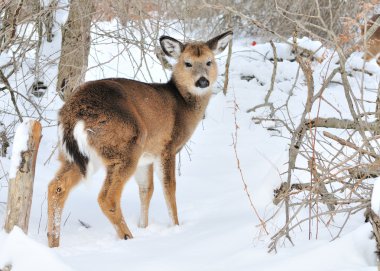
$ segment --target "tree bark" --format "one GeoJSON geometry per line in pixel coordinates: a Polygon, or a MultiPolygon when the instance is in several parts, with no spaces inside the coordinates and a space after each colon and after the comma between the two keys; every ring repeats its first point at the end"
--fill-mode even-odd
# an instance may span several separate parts
{"type": "Polygon", "coordinates": [[[58,70],[58,78],[56,90],[63,100],[67,100],[75,88],[83,82],[85,73],[88,65],[88,57],[90,49],[90,42],[91,44],[90,33],[91,23],[94,10],[94,5],[92,0],[71,0],[70,9],[67,21],[62,28],[62,40],[61,55],[58,70]]]}
{"type": "Polygon", "coordinates": [[[23,4],[24,4],[24,0],[18,0],[20,1],[15,1],[9,4],[8,5],[4,12],[4,14],[2,18],[1,18],[3,22],[0,31],[0,53],[6,48],[7,48],[14,38],[16,34],[16,30],[17,22],[19,18],[23,4]]]}
{"type": "Polygon", "coordinates": [[[7,150],[9,146],[9,143],[6,132],[4,125],[3,127],[1,121],[0,123],[0,157],[5,157],[7,153],[7,150]]]}
{"type": "Polygon", "coordinates": [[[15,226],[19,226],[27,235],[32,200],[35,169],[36,160],[41,136],[41,124],[37,121],[31,121],[28,123],[29,127],[29,137],[27,143],[27,150],[20,153],[15,153],[12,155],[21,155],[21,160],[15,177],[9,180],[9,186],[7,208],[5,226],[5,231],[9,233],[13,228],[15,226]]]}
{"type": "Polygon", "coordinates": [[[380,170],[379,165],[380,167],[379,160],[376,160],[376,161],[370,164],[358,165],[347,169],[348,172],[353,179],[361,180],[369,178],[375,178],[379,176],[380,176],[380,170]]]}
{"type": "Polygon", "coordinates": [[[373,235],[375,239],[376,243],[376,250],[375,252],[377,256],[377,266],[379,271],[380,269],[380,217],[369,207],[366,212],[365,214],[366,216],[366,221],[368,221],[371,223],[373,230],[373,235]]]}

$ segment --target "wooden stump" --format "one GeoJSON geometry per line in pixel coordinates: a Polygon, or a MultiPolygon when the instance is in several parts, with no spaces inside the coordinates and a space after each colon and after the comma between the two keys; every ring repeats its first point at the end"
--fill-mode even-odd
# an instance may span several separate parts
{"type": "Polygon", "coordinates": [[[377,266],[379,271],[380,271],[380,217],[370,208],[369,207],[366,211],[365,215],[366,217],[366,221],[368,221],[371,223],[373,230],[373,237],[375,238],[376,244],[376,250],[375,252],[377,256],[377,266]]]}
{"type": "MultiPolygon", "coordinates": [[[[30,212],[32,201],[35,167],[38,150],[41,137],[41,124],[37,121],[30,120],[21,124],[23,129],[17,129],[15,137],[15,140],[26,140],[26,149],[19,152],[15,152],[11,155],[16,156],[20,155],[19,164],[12,166],[17,166],[17,170],[14,176],[10,176],[9,184],[7,208],[5,226],[4,225],[5,231],[9,233],[13,228],[15,226],[19,226],[27,235],[29,222],[30,212]],[[23,134],[27,128],[28,136],[23,134]]],[[[22,142],[14,142],[14,146],[17,144],[22,144],[22,142]]]]}

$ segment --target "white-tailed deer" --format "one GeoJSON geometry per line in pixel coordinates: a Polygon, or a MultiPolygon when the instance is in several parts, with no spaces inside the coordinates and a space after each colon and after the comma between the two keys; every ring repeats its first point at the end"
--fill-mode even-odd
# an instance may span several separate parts
{"type": "Polygon", "coordinates": [[[375,29],[373,34],[368,40],[366,46],[366,50],[364,56],[365,61],[368,61],[374,58],[376,58],[377,64],[380,65],[379,55],[380,53],[380,29],[379,25],[374,25],[377,19],[379,18],[380,14],[376,14],[371,17],[371,19],[367,22],[366,26],[362,25],[360,26],[361,30],[361,33],[364,37],[364,34],[374,27],[375,29]]]}
{"type": "Polygon", "coordinates": [[[124,184],[134,174],[139,186],[141,205],[140,227],[146,227],[148,223],[148,211],[153,189],[153,166],[161,180],[168,210],[173,224],[178,225],[176,201],[175,156],[188,140],[203,116],[211,95],[211,87],[217,78],[217,67],[214,56],[225,49],[232,37],[233,32],[229,31],[206,42],[192,42],[184,44],[166,35],[160,38],[160,44],[165,54],[176,59],[178,63],[174,66],[171,80],[165,84],[151,84],[120,78],[113,78],[87,82],[78,88],[60,110],[59,119],[60,160],[61,166],[54,179],[50,182],[48,190],[48,240],[50,248],[59,246],[61,217],[64,204],[71,189],[84,177],[88,177],[95,164],[100,162],[106,168],[106,178],[98,198],[101,209],[114,226],[119,237],[123,239],[133,238],[123,217],[120,205],[120,200],[124,184]]]}

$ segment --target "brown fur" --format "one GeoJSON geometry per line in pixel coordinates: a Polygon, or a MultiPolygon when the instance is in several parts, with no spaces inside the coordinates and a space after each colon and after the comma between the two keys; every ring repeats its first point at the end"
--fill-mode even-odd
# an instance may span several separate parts
{"type": "MultiPolygon", "coordinates": [[[[172,79],[167,84],[149,84],[128,79],[114,78],[88,82],[79,87],[62,108],[59,115],[59,122],[63,129],[63,139],[60,156],[61,167],[56,176],[49,185],[48,202],[48,231],[49,247],[59,246],[60,228],[60,218],[65,201],[70,191],[86,173],[89,157],[80,152],[72,134],[75,126],[80,120],[84,122],[88,144],[94,150],[106,168],[106,178],[98,198],[101,209],[115,227],[119,237],[125,239],[133,237],[123,217],[120,206],[120,199],[124,184],[134,173],[139,186],[141,209],[140,227],[146,227],[148,223],[148,213],[150,200],[153,192],[153,163],[138,165],[139,161],[147,155],[155,157],[159,162],[155,163],[162,177],[163,190],[171,219],[174,224],[178,225],[178,219],[175,194],[176,183],[175,178],[175,155],[188,140],[203,116],[211,95],[211,89],[201,95],[195,95],[193,89],[196,82],[201,76],[205,77],[212,83],[217,79],[217,70],[213,53],[215,38],[211,45],[199,42],[181,45],[181,53],[178,58],[178,62],[173,71],[172,79]],[[65,146],[74,158],[70,160],[65,152],[65,146]],[[191,61],[192,68],[185,67],[186,61],[191,61]]],[[[222,38],[233,33],[228,32],[218,37],[222,38]]]]}
{"type": "MultiPolygon", "coordinates": [[[[366,45],[366,49],[364,57],[365,60],[368,61],[376,57],[377,59],[377,64],[380,65],[379,60],[380,59],[376,56],[380,53],[380,26],[369,39],[366,45]]],[[[361,31],[362,35],[371,28],[380,15],[380,14],[376,14],[371,17],[371,18],[367,23],[367,25],[361,25],[361,31]]]]}

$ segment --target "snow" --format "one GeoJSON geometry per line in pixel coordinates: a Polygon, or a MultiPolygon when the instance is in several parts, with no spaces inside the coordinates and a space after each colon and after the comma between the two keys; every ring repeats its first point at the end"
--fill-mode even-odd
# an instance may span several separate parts
{"type": "Polygon", "coordinates": [[[27,149],[27,145],[30,131],[33,120],[24,120],[24,122],[20,123],[18,126],[15,134],[13,147],[12,152],[11,164],[9,172],[9,178],[11,179],[16,177],[16,174],[21,162],[21,158],[22,152],[26,151],[27,149]]]}
{"type": "MultiPolygon", "coordinates": [[[[310,39],[307,37],[304,37],[296,39],[296,42],[299,47],[302,48],[306,49],[314,53],[314,56],[318,58],[322,58],[326,50],[325,49],[320,41],[314,41],[310,39]]],[[[293,39],[292,38],[288,40],[291,43],[293,43],[293,39]]]]}
{"type": "MultiPolygon", "coordinates": [[[[37,162],[33,202],[28,237],[17,227],[9,234],[0,231],[0,269],[11,262],[14,270],[157,270],[202,270],[206,271],[221,270],[297,270],[320,271],[377,270],[375,256],[375,241],[370,239],[371,226],[363,223],[362,213],[352,217],[338,239],[331,241],[331,233],[339,230],[333,225],[327,229],[320,226],[318,239],[308,240],[307,228],[295,229],[292,233],[294,248],[288,241],[280,242],[277,254],[267,254],[267,247],[271,236],[283,225],[284,217],[272,203],[273,191],[283,180],[283,172],[287,170],[288,149],[287,132],[278,127],[277,123],[269,121],[260,125],[254,124],[247,110],[263,102],[269,86],[274,64],[268,60],[273,54],[269,43],[252,46],[248,40],[235,40],[233,48],[233,56],[231,61],[229,89],[225,97],[220,91],[224,78],[220,76],[204,120],[200,124],[185,149],[178,155],[177,182],[177,202],[180,226],[171,226],[161,186],[155,175],[155,189],[151,203],[148,228],[139,228],[140,204],[137,185],[133,177],[124,188],[122,199],[122,206],[125,218],[135,238],[126,241],[117,239],[114,229],[102,212],[97,203],[97,197],[105,175],[103,169],[70,193],[62,215],[61,242],[60,247],[53,249],[48,248],[46,234],[47,213],[46,193],[48,184],[59,167],[56,151],[50,161],[46,162],[57,142],[57,127],[50,124],[45,124],[37,162]],[[255,208],[263,219],[275,218],[266,224],[271,235],[266,235],[251,207],[243,186],[234,151],[232,137],[237,130],[238,140],[236,149],[244,177],[255,208]],[[83,227],[77,220],[90,224],[90,228],[83,227]],[[252,80],[241,79],[245,75],[254,76],[252,80]],[[279,131],[268,131],[266,127],[272,127],[279,131]]],[[[86,75],[87,80],[118,76],[133,77],[142,80],[148,77],[148,70],[143,66],[137,74],[126,57],[107,62],[118,49],[119,44],[105,43],[91,49],[90,70],[86,75]],[[99,68],[98,63],[108,63],[99,68]]],[[[289,61],[293,58],[290,45],[275,43],[278,55],[283,61],[279,62],[274,92],[269,100],[276,106],[282,105],[288,96],[288,92],[294,82],[298,68],[297,63],[289,61]]],[[[306,95],[301,78],[289,103],[290,117],[296,122],[303,108],[306,95]]],[[[162,82],[166,80],[166,72],[151,58],[146,58],[153,81],[162,82]]],[[[313,62],[313,68],[319,76],[315,77],[316,90],[320,86],[323,76],[337,66],[313,62]]],[[[324,93],[332,101],[343,101],[344,97],[339,84],[332,84],[324,93]]],[[[366,87],[378,84],[379,68],[368,63],[374,76],[364,75],[366,87]]],[[[349,60],[348,67],[353,74],[352,82],[357,83],[355,67],[360,66],[361,53],[357,53],[349,60]]],[[[56,119],[56,110],[63,104],[58,100],[54,100],[44,113],[51,119],[56,119]]],[[[311,50],[319,49],[319,43],[304,38],[299,40],[300,45],[311,50]]],[[[43,49],[42,55],[54,55],[59,44],[56,40],[43,49]]],[[[327,104],[322,102],[320,116],[338,114],[327,104]]],[[[379,211],[379,181],[375,182],[373,206],[379,211]]],[[[226,56],[226,51],[218,59],[219,70],[223,75],[226,56]]],[[[56,64],[50,64],[45,75],[55,78],[56,64]]],[[[16,137],[13,149],[19,154],[24,147],[16,137]]],[[[343,117],[349,115],[346,104],[337,103],[343,117]]],[[[265,116],[268,108],[259,108],[255,114],[265,116]]],[[[48,98],[55,94],[54,83],[49,89],[48,98]]],[[[367,100],[373,100],[373,92],[363,94],[367,100]]],[[[131,54],[139,55],[138,49],[131,47],[131,54]]],[[[82,137],[83,127],[79,126],[77,136],[82,137]]],[[[3,165],[9,165],[7,158],[0,158],[3,165]]],[[[325,52],[321,48],[318,52],[331,56],[333,52],[325,52]]],[[[0,202],[4,200],[4,190],[0,190],[0,202]]],[[[334,222],[342,221],[342,217],[337,216],[334,222]]],[[[27,130],[23,123],[22,128],[24,136],[27,130]]],[[[104,28],[111,28],[112,24],[104,24],[104,28]]],[[[60,22],[64,22],[64,15],[60,16],[60,22]]],[[[3,218],[0,208],[0,225],[3,218]]]]}
{"type": "MultiPolygon", "coordinates": [[[[60,27],[60,26],[65,24],[67,20],[68,16],[68,11],[69,1],[67,0],[58,0],[57,3],[57,10],[55,16],[55,23],[56,21],[55,27],[60,27]]],[[[44,0],[45,2],[45,5],[48,5],[48,3],[46,3],[46,1],[50,1],[49,2],[52,0],[44,0]]]]}
{"type": "MultiPolygon", "coordinates": [[[[306,49],[314,53],[314,56],[318,58],[322,58],[326,52],[325,48],[323,47],[321,41],[313,41],[307,37],[304,37],[296,39],[297,45],[300,48],[306,49]]],[[[289,44],[281,43],[274,42],[274,46],[276,47],[276,52],[278,59],[287,60],[291,60],[295,58],[294,54],[292,53],[292,49],[293,38],[288,39],[289,44]]],[[[261,59],[259,58],[268,59],[274,59],[273,49],[269,43],[263,43],[254,45],[253,50],[256,54],[254,59],[261,59]]],[[[243,45],[249,46],[249,42],[247,42],[243,45]]]]}
{"type": "Polygon", "coordinates": [[[12,264],[12,271],[38,270],[45,271],[57,270],[62,271],[68,271],[72,269],[64,264],[63,263],[52,250],[28,237],[24,233],[20,228],[16,227],[8,235],[3,232],[0,233],[0,266],[3,267],[9,264],[12,264]]]}

